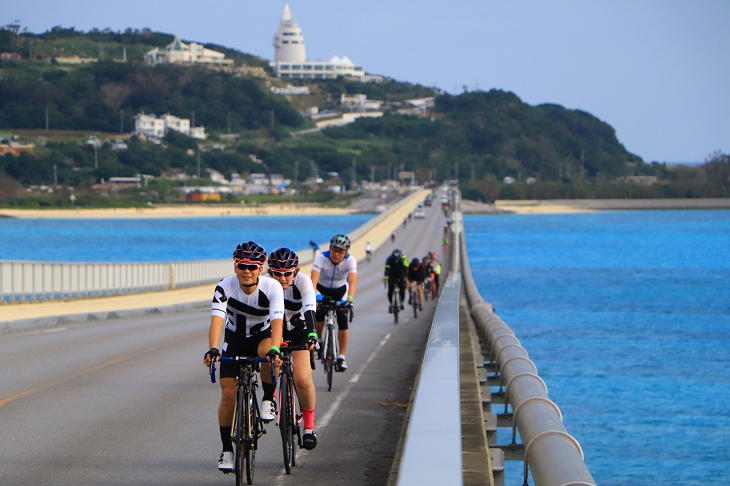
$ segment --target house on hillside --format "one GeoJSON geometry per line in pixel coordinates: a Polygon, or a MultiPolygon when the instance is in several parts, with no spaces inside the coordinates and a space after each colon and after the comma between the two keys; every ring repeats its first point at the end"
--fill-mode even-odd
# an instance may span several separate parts
{"type": "Polygon", "coordinates": [[[170,64],[198,64],[222,66],[229,66],[233,65],[234,61],[229,59],[225,59],[225,54],[205,48],[200,44],[193,42],[188,45],[182,42],[177,35],[172,43],[166,46],[163,50],[155,48],[147,52],[144,57],[145,63],[149,65],[170,64]]]}
{"type": "Polygon", "coordinates": [[[164,114],[158,118],[153,114],[149,115],[142,113],[134,116],[135,124],[135,129],[134,134],[139,135],[143,134],[148,137],[163,138],[171,129],[189,137],[204,140],[207,138],[204,127],[191,127],[189,119],[180,118],[169,114],[164,114]]]}

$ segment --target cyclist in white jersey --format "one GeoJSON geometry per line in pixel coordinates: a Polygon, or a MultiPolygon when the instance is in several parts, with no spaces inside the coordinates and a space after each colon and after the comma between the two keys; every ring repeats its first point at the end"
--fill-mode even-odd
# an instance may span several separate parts
{"type": "MultiPolygon", "coordinates": [[[[349,337],[348,314],[348,308],[353,305],[357,281],[357,260],[348,253],[352,241],[345,235],[339,234],[332,237],[329,250],[317,255],[312,266],[311,277],[315,289],[323,295],[331,296],[335,301],[346,300],[346,304],[337,310],[338,332],[338,339],[340,347],[340,351],[337,358],[336,369],[342,372],[348,369],[345,356],[349,337]]],[[[317,332],[321,335],[324,324],[325,311],[320,308],[316,312],[317,332]]]]}
{"type": "MultiPolygon", "coordinates": [[[[270,361],[279,364],[279,347],[282,341],[284,309],[284,296],[282,286],[275,280],[268,278],[260,278],[266,258],[265,248],[250,240],[237,246],[233,254],[235,275],[224,278],[216,286],[212,303],[211,322],[209,332],[209,351],[205,353],[204,362],[208,367],[212,358],[216,360],[221,356],[268,356],[270,361]],[[225,332],[222,353],[218,350],[221,334],[225,327],[225,332]]],[[[218,411],[218,418],[223,451],[218,462],[219,471],[228,472],[233,470],[233,448],[229,433],[234,411],[238,363],[226,361],[221,363],[220,372],[221,399],[218,411]]],[[[261,380],[264,393],[261,404],[261,419],[268,422],[276,417],[275,386],[271,381],[271,363],[261,363],[261,380]]]]}
{"type": "Polygon", "coordinates": [[[309,450],[314,449],[317,444],[314,422],[315,418],[316,391],[312,378],[312,370],[310,362],[310,351],[316,348],[317,336],[315,328],[316,297],[314,287],[309,276],[299,271],[299,256],[288,248],[277,248],[268,257],[268,276],[280,283],[284,291],[284,302],[285,312],[283,338],[294,347],[306,345],[309,350],[293,351],[294,371],[294,381],[301,408],[304,425],[304,432],[302,438],[302,446],[309,450]]]}

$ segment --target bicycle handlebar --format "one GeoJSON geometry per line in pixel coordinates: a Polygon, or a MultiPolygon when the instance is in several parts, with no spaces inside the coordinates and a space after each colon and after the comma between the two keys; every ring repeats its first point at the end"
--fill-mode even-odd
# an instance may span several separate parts
{"type": "MultiPolygon", "coordinates": [[[[226,357],[220,356],[218,361],[233,361],[237,362],[260,363],[268,363],[270,359],[265,358],[241,356],[231,357],[226,357]]],[[[216,369],[215,363],[216,361],[211,360],[209,371],[212,383],[216,383],[215,373],[216,369]]],[[[275,374],[274,367],[272,367],[272,383],[276,385],[276,378],[275,374]]]]}

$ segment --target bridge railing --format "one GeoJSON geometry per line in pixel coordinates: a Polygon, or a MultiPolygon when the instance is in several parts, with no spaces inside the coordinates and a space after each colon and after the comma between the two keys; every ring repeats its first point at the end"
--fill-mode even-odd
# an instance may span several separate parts
{"type": "Polygon", "coordinates": [[[524,462],[524,484],[528,485],[528,466],[536,486],[558,486],[577,485],[588,486],[596,484],[585,463],[582,448],[576,439],[568,433],[562,422],[562,414],[558,406],[548,396],[548,386],[538,374],[537,368],[510,328],[496,314],[492,305],[482,298],[474,282],[468,257],[465,233],[462,231],[460,241],[461,270],[464,289],[475,325],[489,356],[489,362],[484,364],[499,370],[491,379],[496,379],[504,395],[505,411],[496,419],[497,425],[512,425],[512,443],[493,446],[506,451],[523,450],[521,456],[524,462]],[[517,431],[522,444],[517,444],[517,431]]]}

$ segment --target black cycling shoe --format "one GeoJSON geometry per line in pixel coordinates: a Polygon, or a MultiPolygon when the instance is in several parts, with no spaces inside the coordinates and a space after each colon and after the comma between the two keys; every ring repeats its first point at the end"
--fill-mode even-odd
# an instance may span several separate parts
{"type": "Polygon", "coordinates": [[[388,313],[392,313],[391,314],[393,313],[393,309],[392,305],[389,305],[388,309],[388,313]]]}
{"type": "Polygon", "coordinates": [[[336,371],[339,372],[344,372],[347,368],[347,364],[344,358],[337,358],[336,363],[336,371]]]}
{"type": "Polygon", "coordinates": [[[311,450],[315,448],[317,444],[316,432],[313,430],[305,430],[302,439],[302,447],[307,450],[311,450]]]}
{"type": "Polygon", "coordinates": [[[404,305],[402,302],[400,305],[400,310],[404,310],[404,305]]]}

